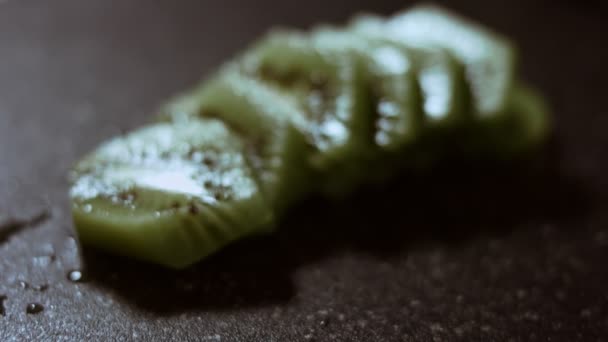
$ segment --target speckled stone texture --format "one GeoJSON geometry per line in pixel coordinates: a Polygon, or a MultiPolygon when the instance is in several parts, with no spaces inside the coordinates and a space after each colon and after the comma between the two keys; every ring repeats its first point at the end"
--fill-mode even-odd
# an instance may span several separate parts
{"type": "Polygon", "coordinates": [[[525,78],[540,86],[556,112],[556,142],[533,162],[510,166],[448,163],[428,175],[403,174],[402,179],[385,188],[364,190],[341,205],[313,199],[292,211],[278,235],[238,243],[210,259],[184,272],[172,272],[78,248],[69,218],[66,175],[70,163],[104,139],[145,122],[164,98],[190,85],[246,45],[273,24],[305,27],[318,22],[341,22],[360,9],[389,13],[408,5],[403,1],[244,1],[0,0],[0,221],[14,223],[0,245],[0,341],[532,341],[600,341],[608,339],[608,176],[608,148],[606,11],[601,2],[539,1],[452,1],[447,5],[515,38],[521,49],[521,67],[525,78]],[[68,280],[69,271],[87,270],[79,283],[68,280]]]}

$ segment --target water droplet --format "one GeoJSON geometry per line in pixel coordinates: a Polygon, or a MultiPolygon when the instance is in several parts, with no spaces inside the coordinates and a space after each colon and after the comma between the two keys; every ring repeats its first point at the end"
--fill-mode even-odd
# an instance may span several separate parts
{"type": "Polygon", "coordinates": [[[73,270],[69,272],[67,276],[70,281],[75,282],[79,282],[84,281],[84,277],[83,273],[79,270],[73,270]]]}
{"type": "Polygon", "coordinates": [[[325,327],[329,325],[330,321],[329,317],[327,317],[325,318],[320,321],[320,325],[323,327],[325,327]]]}
{"type": "Polygon", "coordinates": [[[26,313],[29,314],[36,314],[40,313],[44,310],[44,306],[38,303],[31,303],[26,306],[26,313]]]}
{"type": "Polygon", "coordinates": [[[90,213],[91,212],[93,208],[91,204],[86,204],[82,206],[82,210],[86,213],[90,213]]]}

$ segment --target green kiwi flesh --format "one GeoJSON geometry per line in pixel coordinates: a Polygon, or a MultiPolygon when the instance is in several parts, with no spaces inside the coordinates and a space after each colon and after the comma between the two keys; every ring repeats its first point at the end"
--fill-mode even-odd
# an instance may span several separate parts
{"type": "Polygon", "coordinates": [[[164,107],[163,116],[174,122],[178,122],[207,117],[220,119],[227,124],[229,128],[242,138],[246,146],[246,155],[261,187],[278,216],[292,203],[304,196],[310,189],[310,169],[305,161],[309,148],[303,132],[305,126],[304,115],[295,100],[281,94],[259,81],[242,74],[233,67],[225,67],[216,76],[205,82],[194,91],[179,97],[164,107]]]}
{"type": "Polygon", "coordinates": [[[511,43],[505,38],[475,23],[448,12],[434,5],[421,5],[390,18],[384,25],[384,33],[394,39],[400,40],[412,45],[444,48],[458,59],[465,67],[466,77],[471,89],[473,110],[482,118],[493,117],[505,113],[508,105],[510,93],[514,81],[515,65],[515,51],[511,43]]]}
{"type": "Polygon", "coordinates": [[[302,108],[307,124],[302,128],[308,142],[313,148],[307,159],[313,170],[318,174],[317,179],[324,179],[317,185],[325,194],[344,193],[355,186],[360,176],[359,167],[363,165],[372,152],[372,119],[369,114],[369,96],[364,81],[363,66],[358,59],[350,55],[320,48],[309,37],[297,32],[289,31],[274,31],[255,45],[249,54],[243,56],[240,62],[243,71],[269,85],[293,96],[302,108]]]}
{"type": "Polygon", "coordinates": [[[259,191],[251,170],[245,161],[242,141],[233,135],[222,122],[215,120],[197,120],[182,124],[159,123],[141,128],[123,137],[116,138],[99,147],[76,166],[73,173],[71,194],[74,220],[80,240],[84,243],[119,254],[176,268],[182,268],[214,252],[233,240],[272,227],[274,217],[272,211],[259,191]]]}
{"type": "Polygon", "coordinates": [[[500,121],[488,122],[477,122],[466,129],[466,135],[462,136],[459,142],[461,146],[461,151],[468,157],[488,159],[509,160],[525,155],[535,150],[548,138],[552,125],[548,107],[538,92],[527,84],[519,83],[512,89],[512,94],[509,100],[506,114],[501,117],[500,121]]]}
{"type": "Polygon", "coordinates": [[[370,127],[366,103],[368,95],[365,91],[361,66],[357,60],[346,54],[333,54],[318,50],[309,38],[298,33],[278,31],[273,33],[253,47],[251,54],[242,59],[245,72],[250,73],[267,83],[284,91],[293,94],[303,108],[307,121],[305,129],[310,143],[318,152],[311,156],[311,162],[317,169],[324,170],[353,159],[369,146],[367,139],[370,127]]]}

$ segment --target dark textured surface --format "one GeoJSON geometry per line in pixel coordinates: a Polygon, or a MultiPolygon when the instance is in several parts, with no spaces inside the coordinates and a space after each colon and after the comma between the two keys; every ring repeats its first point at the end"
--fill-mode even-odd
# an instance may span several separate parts
{"type": "Polygon", "coordinates": [[[47,210],[51,216],[8,237],[0,247],[0,341],[128,341],[132,340],[233,341],[597,341],[608,339],[608,203],[608,158],[608,149],[606,13],[599,2],[515,1],[505,5],[483,1],[452,1],[449,6],[514,37],[521,49],[523,75],[543,89],[556,113],[557,147],[530,166],[477,168],[450,164],[427,176],[409,176],[385,189],[367,190],[340,206],[313,200],[295,210],[277,236],[239,243],[192,269],[176,273],[87,251],[85,259],[73,238],[66,197],[66,171],[75,159],[105,138],[145,122],[155,107],[167,96],[190,85],[273,24],[304,26],[321,21],[342,21],[356,11],[367,9],[388,13],[407,5],[401,1],[245,1],[227,0],[217,3],[198,1],[80,1],[0,0],[0,221],[26,222],[47,210]],[[88,264],[84,282],[72,283],[66,278],[69,271],[83,267],[88,264]],[[25,313],[29,304],[40,303],[45,309],[36,315],[25,313]]]}

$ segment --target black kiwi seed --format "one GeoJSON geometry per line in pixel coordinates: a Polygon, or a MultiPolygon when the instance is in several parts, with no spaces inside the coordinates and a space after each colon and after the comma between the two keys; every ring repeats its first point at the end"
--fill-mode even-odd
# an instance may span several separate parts
{"type": "Polygon", "coordinates": [[[190,203],[189,206],[189,213],[193,215],[195,215],[199,213],[199,209],[198,208],[194,203],[190,203]]]}
{"type": "Polygon", "coordinates": [[[188,159],[198,163],[199,162],[201,162],[203,157],[201,152],[199,150],[192,148],[191,147],[187,154],[187,157],[188,159]]]}
{"type": "Polygon", "coordinates": [[[215,163],[216,163],[215,159],[207,155],[203,157],[203,163],[208,167],[214,167],[215,163]]]}
{"type": "Polygon", "coordinates": [[[124,191],[120,193],[119,192],[118,197],[119,199],[126,202],[130,202],[135,200],[137,196],[137,193],[134,191],[124,191]]]}
{"type": "Polygon", "coordinates": [[[215,199],[219,201],[228,200],[229,198],[228,194],[226,193],[225,189],[221,188],[217,190],[216,190],[214,194],[215,199]]]}

